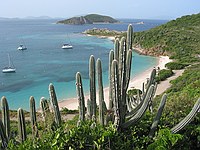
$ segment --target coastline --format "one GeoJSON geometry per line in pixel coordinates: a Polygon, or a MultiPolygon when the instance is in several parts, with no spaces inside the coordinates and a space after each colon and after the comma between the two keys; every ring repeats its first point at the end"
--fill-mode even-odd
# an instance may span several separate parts
{"type": "MultiPolygon", "coordinates": [[[[141,89],[142,87],[142,83],[147,81],[145,80],[150,77],[151,72],[154,67],[162,69],[165,69],[165,64],[172,61],[168,56],[159,56],[158,59],[157,65],[148,69],[142,73],[137,75],[131,79],[130,80],[128,89],[134,88],[138,88],[141,89]]],[[[60,109],[65,108],[72,110],[78,109],[78,102],[77,97],[73,98],[64,99],[58,102],[60,109]]],[[[158,87],[156,93],[156,95],[162,94],[166,89],[170,87],[170,85],[169,81],[173,80],[171,79],[167,79],[169,80],[163,81],[158,85],[158,87]]],[[[109,98],[109,87],[104,87],[104,99],[107,106],[108,106],[109,98]]],[[[179,76],[183,73],[183,70],[179,71],[180,70],[176,71],[174,77],[173,75],[173,79],[177,78],[179,76]]],[[[116,37],[108,36],[96,36],[99,38],[107,38],[113,41],[115,38],[116,37]]],[[[89,94],[85,95],[84,94],[85,100],[85,105],[88,98],[89,98],[89,94]]],[[[97,91],[96,97],[97,105],[98,103],[98,93],[97,91]]],[[[141,52],[141,51],[138,47],[137,50],[133,49],[137,52],[141,52]]],[[[93,35],[85,34],[88,36],[92,36],[93,35]]]]}

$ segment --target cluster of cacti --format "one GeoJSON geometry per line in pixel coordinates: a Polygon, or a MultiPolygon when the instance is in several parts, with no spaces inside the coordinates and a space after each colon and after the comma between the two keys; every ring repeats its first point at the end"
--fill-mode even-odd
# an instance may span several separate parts
{"type": "MultiPolygon", "coordinates": [[[[108,108],[106,105],[104,97],[103,85],[102,72],[102,64],[100,59],[97,59],[95,68],[95,59],[93,55],[90,57],[89,64],[90,95],[89,99],[87,101],[87,107],[85,107],[85,100],[84,96],[82,80],[80,72],[77,72],[76,77],[76,85],[79,107],[79,116],[78,125],[85,120],[85,118],[93,121],[95,125],[98,121],[102,126],[106,125],[110,122],[114,123],[115,127],[119,130],[127,128],[137,123],[141,119],[148,107],[152,110],[152,101],[156,91],[157,85],[155,81],[156,71],[155,67],[152,71],[150,77],[147,81],[147,83],[141,83],[142,87],[141,91],[137,90],[137,96],[127,96],[127,90],[129,85],[131,69],[132,59],[132,39],[133,29],[131,25],[128,25],[127,38],[115,39],[114,50],[111,50],[109,54],[109,96],[106,100],[108,101],[108,108]],[[98,88],[99,112],[99,118],[97,121],[96,83],[96,76],[97,74],[98,88]]],[[[40,100],[40,104],[42,116],[46,126],[48,126],[50,116],[51,112],[51,107],[54,114],[54,121],[58,127],[62,122],[55,90],[53,84],[49,84],[49,90],[51,105],[48,100],[43,97],[40,100]]],[[[5,97],[2,97],[1,101],[2,117],[0,120],[0,136],[2,145],[0,146],[4,149],[7,147],[10,136],[10,122],[9,109],[7,101],[5,97]]],[[[170,130],[173,134],[179,131],[188,124],[194,117],[200,109],[200,99],[198,99],[190,113],[178,124],[170,130]]],[[[25,141],[27,137],[26,132],[26,126],[24,113],[23,109],[19,108],[17,112],[18,120],[18,125],[19,139],[21,142],[25,141]]],[[[31,95],[30,100],[30,118],[32,129],[33,137],[38,137],[38,126],[36,116],[36,112],[35,99],[31,95]]],[[[153,121],[153,123],[150,129],[149,137],[153,137],[157,128],[160,119],[164,108],[167,96],[165,93],[162,98],[159,106],[158,111],[153,121]]]]}

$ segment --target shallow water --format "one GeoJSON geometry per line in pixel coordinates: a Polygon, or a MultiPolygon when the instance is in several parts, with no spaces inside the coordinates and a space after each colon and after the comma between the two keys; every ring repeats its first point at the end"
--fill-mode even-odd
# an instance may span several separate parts
{"type": "MultiPolygon", "coordinates": [[[[16,109],[20,107],[27,109],[29,108],[29,96],[35,96],[37,108],[39,105],[39,99],[43,96],[49,99],[48,88],[49,83],[53,83],[57,93],[57,97],[61,100],[65,98],[76,97],[75,80],[75,75],[77,71],[81,72],[84,83],[84,91],[87,93],[89,89],[88,82],[89,84],[88,75],[88,62],[90,55],[94,55],[96,59],[98,58],[102,59],[103,71],[104,86],[108,86],[108,56],[109,52],[113,47],[113,42],[108,39],[101,39],[96,37],[88,36],[81,34],[84,30],[96,27],[97,28],[106,28],[124,31],[127,29],[127,25],[131,22],[134,26],[134,20],[127,20],[121,24],[109,24],[85,25],[81,26],[77,25],[67,25],[55,24],[56,20],[0,20],[0,68],[4,68],[8,63],[7,53],[10,54],[12,62],[16,68],[16,73],[8,74],[0,73],[0,97],[6,96],[11,109],[16,109]],[[62,44],[70,41],[74,48],[66,50],[61,49],[62,44]],[[20,51],[16,49],[21,43],[26,45],[28,49],[25,51],[20,51]]],[[[142,72],[147,69],[155,65],[157,59],[153,57],[139,55],[134,52],[133,59],[132,76],[142,72]]],[[[135,31],[145,30],[164,23],[166,21],[146,20],[145,25],[135,25],[134,28],[135,31]]]]}

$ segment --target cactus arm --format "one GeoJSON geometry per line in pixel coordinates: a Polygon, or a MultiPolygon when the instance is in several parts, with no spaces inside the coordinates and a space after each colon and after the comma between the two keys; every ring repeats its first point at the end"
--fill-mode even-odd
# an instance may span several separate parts
{"type": "Polygon", "coordinates": [[[127,50],[132,49],[132,38],[133,32],[133,28],[131,24],[128,25],[127,34],[127,50]]]}
{"type": "Polygon", "coordinates": [[[3,149],[6,149],[8,144],[8,137],[7,139],[5,128],[1,119],[0,120],[0,133],[1,145],[3,149]]]}
{"type": "Polygon", "coordinates": [[[19,108],[18,111],[18,128],[20,140],[22,142],[26,140],[27,134],[26,136],[26,131],[25,120],[24,113],[23,109],[19,108]]]}
{"type": "Polygon", "coordinates": [[[96,118],[96,91],[95,76],[95,59],[93,55],[91,55],[89,61],[89,71],[90,87],[90,97],[92,108],[92,118],[95,122],[96,118]]]}
{"type": "Polygon", "coordinates": [[[91,120],[92,118],[91,104],[91,103],[90,99],[87,99],[87,119],[91,120]]]}
{"type": "Polygon", "coordinates": [[[144,101],[144,102],[141,107],[135,115],[136,116],[134,116],[128,121],[123,124],[122,123],[122,128],[127,128],[132,125],[136,123],[138,122],[136,121],[139,121],[144,114],[148,106],[150,99],[151,96],[153,91],[154,87],[155,86],[151,85],[147,93],[147,95],[144,101]]]}
{"type": "Polygon", "coordinates": [[[99,59],[97,59],[97,70],[98,84],[99,100],[99,118],[100,124],[104,126],[104,110],[103,106],[104,98],[103,86],[102,75],[102,69],[101,60],[99,59]]]}
{"type": "Polygon", "coordinates": [[[119,48],[120,42],[119,44],[119,39],[117,39],[119,38],[115,39],[114,48],[114,59],[118,61],[119,59],[119,48]]]}
{"type": "Polygon", "coordinates": [[[113,103],[112,99],[113,101],[112,94],[112,79],[111,81],[112,75],[111,70],[112,66],[112,62],[114,59],[114,52],[112,49],[109,54],[109,104],[108,108],[110,111],[113,107],[113,103]]]}
{"type": "Polygon", "coordinates": [[[149,137],[153,138],[152,137],[154,136],[155,132],[157,129],[158,124],[160,120],[166,101],[167,97],[167,94],[164,94],[162,97],[160,104],[158,108],[157,114],[156,115],[153,121],[153,123],[150,130],[149,135],[149,137]]]}
{"type": "Polygon", "coordinates": [[[192,120],[196,115],[200,109],[200,97],[196,102],[189,114],[181,121],[175,126],[171,129],[172,134],[173,133],[177,133],[178,132],[192,121],[192,120]]]}
{"type": "Polygon", "coordinates": [[[118,64],[117,60],[113,60],[112,65],[112,87],[113,95],[114,111],[114,124],[118,130],[120,126],[121,121],[120,123],[120,111],[119,107],[120,103],[119,104],[120,99],[119,92],[119,79],[118,68],[118,64]]]}
{"type": "Polygon", "coordinates": [[[77,72],[76,75],[76,86],[78,99],[79,107],[79,119],[78,124],[79,126],[80,122],[85,121],[85,105],[84,94],[82,84],[82,80],[80,72],[77,72]]]}
{"type": "Polygon", "coordinates": [[[2,121],[5,128],[5,132],[8,140],[10,139],[10,121],[9,108],[8,103],[6,97],[3,96],[1,100],[2,114],[2,121]]]}
{"type": "Polygon", "coordinates": [[[35,100],[33,96],[31,96],[30,99],[30,116],[32,128],[32,132],[33,136],[38,136],[37,127],[36,113],[35,100]]]}
{"type": "Polygon", "coordinates": [[[49,87],[49,91],[50,97],[54,112],[55,120],[56,123],[59,127],[61,124],[61,117],[60,113],[57,99],[56,94],[54,87],[52,83],[50,83],[49,87]]]}

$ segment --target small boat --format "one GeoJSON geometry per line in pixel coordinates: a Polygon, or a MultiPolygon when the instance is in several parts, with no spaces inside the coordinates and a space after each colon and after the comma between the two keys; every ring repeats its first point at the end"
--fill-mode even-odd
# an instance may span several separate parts
{"type": "Polygon", "coordinates": [[[8,60],[9,62],[8,67],[3,68],[2,71],[4,73],[13,73],[17,70],[13,67],[15,66],[12,67],[11,64],[11,62],[9,54],[8,55],[8,60]]]}
{"type": "Polygon", "coordinates": [[[74,47],[70,44],[63,44],[62,49],[72,49],[74,47]]]}
{"type": "Polygon", "coordinates": [[[18,50],[27,50],[27,47],[26,46],[21,44],[18,48],[18,50]]]}

